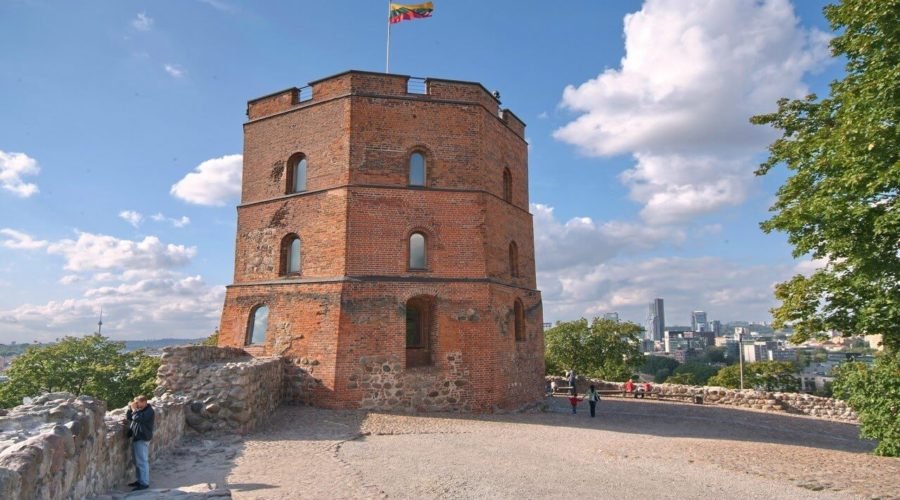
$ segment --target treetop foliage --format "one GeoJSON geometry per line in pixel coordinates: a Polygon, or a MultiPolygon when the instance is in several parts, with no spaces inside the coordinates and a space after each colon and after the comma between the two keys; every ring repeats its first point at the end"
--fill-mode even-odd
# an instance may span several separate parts
{"type": "Polygon", "coordinates": [[[546,347],[545,359],[548,373],[561,373],[566,370],[574,369],[579,374],[617,381],[623,381],[630,378],[635,368],[643,363],[643,356],[640,350],[640,336],[643,331],[641,326],[631,322],[618,322],[610,319],[596,318],[590,323],[584,317],[578,320],[558,323],[552,328],[544,332],[546,347]]]}
{"type": "Polygon", "coordinates": [[[160,360],[146,355],[142,351],[124,352],[124,343],[111,341],[105,337],[96,334],[80,338],[66,337],[56,343],[30,347],[21,355],[15,358],[6,373],[10,380],[0,386],[0,406],[7,408],[21,404],[23,397],[33,397],[42,393],[63,391],[79,395],[89,395],[105,400],[109,408],[122,407],[136,395],[143,394],[150,396],[155,388],[155,380],[160,360]]]}
{"type": "Polygon", "coordinates": [[[830,96],[820,100],[813,95],[797,100],[780,99],[777,112],[753,117],[752,123],[772,126],[783,134],[769,146],[770,156],[756,172],[763,176],[778,165],[785,164],[792,174],[778,192],[772,217],[761,225],[764,231],[785,231],[797,257],[808,256],[825,261],[825,266],[808,277],[798,275],[776,287],[776,297],[782,304],[773,311],[776,329],[790,323],[795,329],[794,337],[798,342],[831,328],[849,334],[884,334],[884,344],[894,349],[900,348],[900,208],[896,202],[900,189],[900,42],[900,0],[846,0],[825,8],[825,16],[838,34],[831,42],[832,54],[846,58],[846,76],[830,85],[830,96]]]}

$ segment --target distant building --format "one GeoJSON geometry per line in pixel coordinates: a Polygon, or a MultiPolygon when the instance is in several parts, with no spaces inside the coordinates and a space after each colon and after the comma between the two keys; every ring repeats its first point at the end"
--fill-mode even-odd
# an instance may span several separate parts
{"type": "Polygon", "coordinates": [[[619,316],[617,312],[612,312],[608,313],[605,313],[603,317],[604,317],[604,319],[612,320],[616,322],[619,322],[619,316]]]}
{"type": "Polygon", "coordinates": [[[675,354],[674,353],[680,350],[704,350],[707,345],[706,339],[699,336],[694,336],[694,332],[689,332],[673,330],[667,330],[664,334],[664,347],[666,352],[675,354]]]}
{"type": "Polygon", "coordinates": [[[648,321],[649,325],[648,332],[648,338],[655,340],[662,340],[665,329],[664,303],[662,298],[657,298],[649,304],[649,310],[648,321]]]}
{"type": "Polygon", "coordinates": [[[696,332],[708,330],[707,319],[707,313],[704,311],[697,310],[692,312],[691,318],[691,322],[692,330],[696,332]]]}
{"type": "Polygon", "coordinates": [[[723,327],[721,321],[717,320],[713,320],[709,322],[710,329],[716,337],[722,335],[723,327]]]}
{"type": "Polygon", "coordinates": [[[797,361],[797,351],[792,349],[776,348],[778,349],[768,350],[768,359],[771,361],[797,361]]]}

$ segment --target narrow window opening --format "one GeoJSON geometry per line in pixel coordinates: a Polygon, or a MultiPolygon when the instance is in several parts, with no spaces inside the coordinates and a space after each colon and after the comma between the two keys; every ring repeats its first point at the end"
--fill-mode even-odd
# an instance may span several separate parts
{"type": "Polygon", "coordinates": [[[414,297],[406,302],[406,364],[407,368],[422,366],[432,365],[431,345],[433,313],[433,300],[429,297],[414,297]]]}
{"type": "Polygon", "coordinates": [[[258,305],[252,309],[249,320],[246,341],[246,345],[252,345],[263,344],[265,341],[269,315],[269,308],[265,305],[258,305]]]}
{"type": "Polygon", "coordinates": [[[511,242],[509,246],[509,272],[511,277],[519,277],[518,254],[517,245],[515,242],[511,242]]]}
{"type": "Polygon", "coordinates": [[[287,183],[288,187],[287,194],[303,192],[307,190],[307,171],[308,161],[304,154],[299,154],[292,157],[288,163],[288,176],[287,183]]]}
{"type": "Polygon", "coordinates": [[[426,269],[427,267],[425,236],[421,233],[413,233],[409,239],[409,269],[426,269]]]}
{"type": "Polygon", "coordinates": [[[414,186],[425,186],[426,176],[426,164],[424,155],[419,152],[414,152],[410,155],[409,162],[409,185],[414,186]]]}
{"type": "Polygon", "coordinates": [[[504,169],[503,176],[503,198],[507,203],[512,203],[512,177],[510,172],[508,168],[504,169]]]}

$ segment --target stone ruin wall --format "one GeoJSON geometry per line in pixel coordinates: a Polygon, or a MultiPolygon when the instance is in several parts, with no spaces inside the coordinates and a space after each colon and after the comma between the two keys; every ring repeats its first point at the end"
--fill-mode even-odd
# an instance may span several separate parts
{"type": "MultiPolygon", "coordinates": [[[[104,401],[84,396],[78,397],[65,393],[50,393],[35,399],[32,404],[17,406],[0,417],[0,498],[28,500],[33,499],[79,499],[108,490],[133,479],[133,466],[130,443],[126,433],[125,408],[107,412],[104,401]]],[[[152,399],[155,412],[155,426],[151,459],[182,439],[185,428],[184,403],[174,398],[152,399]]]]}
{"type": "MultiPolygon", "coordinates": [[[[824,419],[858,424],[858,416],[844,401],[801,393],[781,392],[770,392],[751,389],[741,390],[710,386],[696,386],[662,383],[664,384],[651,384],[653,388],[652,392],[663,397],[676,395],[701,395],[705,404],[709,404],[809,416],[824,419]]],[[[577,388],[581,394],[592,384],[603,390],[622,390],[624,384],[620,382],[613,382],[594,379],[579,378],[577,388]]],[[[547,381],[555,381],[561,386],[569,385],[564,377],[547,377],[547,381]]]]}
{"type": "Polygon", "coordinates": [[[360,403],[360,409],[388,411],[427,412],[444,411],[471,412],[474,398],[469,381],[470,375],[463,362],[461,352],[446,353],[446,370],[438,370],[433,367],[404,368],[399,356],[365,356],[361,358],[356,373],[349,375],[348,389],[363,389],[363,397],[360,403]]]}
{"type": "MultiPolygon", "coordinates": [[[[41,500],[80,499],[107,491],[133,479],[134,468],[125,419],[125,407],[107,412],[105,402],[86,396],[77,397],[66,393],[52,393],[39,396],[31,404],[0,411],[0,499],[41,500]]],[[[160,388],[150,401],[155,413],[155,427],[150,449],[152,459],[171,448],[188,432],[201,432],[221,429],[236,432],[247,432],[271,415],[282,399],[283,365],[281,358],[251,358],[242,350],[200,346],[165,348],[157,381],[160,388]]]]}
{"type": "Polygon", "coordinates": [[[280,357],[253,358],[241,349],[206,346],[186,346],[165,349],[157,378],[158,386],[154,394],[161,396],[167,394],[184,399],[186,403],[185,416],[187,424],[195,431],[202,432],[223,430],[241,433],[245,433],[254,428],[274,412],[283,400],[284,363],[280,357]]]}

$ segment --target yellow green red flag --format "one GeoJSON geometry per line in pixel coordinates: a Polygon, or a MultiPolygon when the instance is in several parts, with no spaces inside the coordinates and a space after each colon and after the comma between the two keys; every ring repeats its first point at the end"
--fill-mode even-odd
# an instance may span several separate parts
{"type": "Polygon", "coordinates": [[[408,5],[391,3],[390,6],[390,24],[394,24],[406,20],[431,17],[433,9],[433,2],[426,2],[424,3],[408,5]]]}

